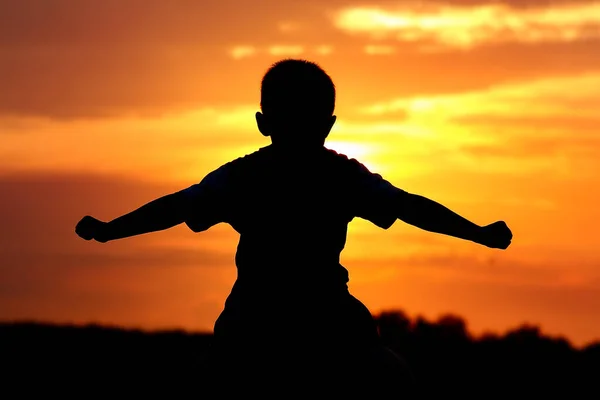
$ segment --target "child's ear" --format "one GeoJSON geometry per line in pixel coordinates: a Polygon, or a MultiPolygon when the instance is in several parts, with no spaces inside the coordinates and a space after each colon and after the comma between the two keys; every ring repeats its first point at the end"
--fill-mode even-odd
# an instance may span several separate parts
{"type": "Polygon", "coordinates": [[[267,119],[264,114],[260,112],[256,112],[255,116],[256,118],[257,126],[262,135],[266,137],[270,136],[270,130],[268,125],[267,119]]]}

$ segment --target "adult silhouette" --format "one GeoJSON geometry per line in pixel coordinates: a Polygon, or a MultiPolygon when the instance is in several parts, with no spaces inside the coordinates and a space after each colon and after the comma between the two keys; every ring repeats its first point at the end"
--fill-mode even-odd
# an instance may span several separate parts
{"type": "Polygon", "coordinates": [[[367,308],[348,291],[348,271],[340,263],[340,254],[345,245],[348,224],[356,217],[365,219],[386,230],[398,219],[422,229],[471,241],[492,248],[507,249],[513,235],[503,221],[481,227],[432,200],[401,190],[357,161],[323,147],[335,120],[335,86],[328,74],[316,64],[305,60],[286,59],[273,64],[263,77],[261,87],[261,112],[255,113],[259,132],[272,140],[270,145],[223,165],[189,188],[164,196],[107,223],[86,215],[76,226],[76,233],[84,239],[104,242],[166,229],[184,222],[193,232],[202,232],[219,223],[229,223],[240,235],[236,256],[237,278],[214,327],[214,341],[209,365],[215,393],[239,390],[238,382],[245,382],[242,390],[299,390],[317,383],[320,391],[327,387],[338,393],[343,387],[354,393],[365,388],[385,388],[385,393],[406,391],[412,381],[404,362],[380,342],[375,322],[367,308]]]}

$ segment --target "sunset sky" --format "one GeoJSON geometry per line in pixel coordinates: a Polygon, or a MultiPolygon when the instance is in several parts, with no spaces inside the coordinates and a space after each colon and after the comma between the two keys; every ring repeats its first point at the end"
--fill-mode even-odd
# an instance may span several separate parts
{"type": "Polygon", "coordinates": [[[102,244],[80,240],[74,233],[75,224],[86,214],[108,221],[155,198],[194,184],[220,165],[270,143],[257,130],[253,114],[259,110],[260,79],[271,63],[288,56],[316,61],[332,76],[337,88],[336,123],[327,146],[358,159],[402,189],[434,199],[481,225],[504,219],[514,233],[513,244],[506,252],[422,231],[399,221],[386,232],[363,220],[352,221],[342,263],[350,270],[350,290],[375,313],[392,308],[433,319],[448,312],[464,316],[472,332],[502,332],[526,322],[540,325],[545,333],[565,336],[578,346],[600,339],[600,212],[600,2],[588,0],[430,0],[426,1],[270,0],[257,2],[241,0],[0,0],[0,320],[33,320],[55,322],[95,322],[148,329],[173,328],[210,331],[236,276],[233,258],[238,237],[231,227],[222,224],[196,235],[183,225],[168,231],[102,244]]]}

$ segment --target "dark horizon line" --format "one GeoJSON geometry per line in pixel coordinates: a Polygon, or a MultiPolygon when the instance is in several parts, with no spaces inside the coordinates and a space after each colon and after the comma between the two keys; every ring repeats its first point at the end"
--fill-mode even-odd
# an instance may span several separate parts
{"type": "MultiPolygon", "coordinates": [[[[540,338],[557,341],[562,341],[575,350],[583,350],[594,347],[600,346],[600,338],[589,341],[583,345],[577,346],[570,339],[563,335],[552,335],[543,332],[540,325],[527,322],[522,323],[501,333],[490,331],[486,331],[480,334],[474,334],[468,330],[467,320],[458,315],[450,313],[441,314],[436,320],[431,320],[421,315],[417,315],[411,318],[401,310],[386,310],[372,316],[378,321],[381,316],[398,315],[410,322],[409,331],[421,322],[427,325],[443,325],[446,319],[460,322],[464,324],[464,332],[469,340],[476,342],[488,339],[503,339],[517,332],[525,330],[536,331],[540,338]]],[[[96,322],[92,321],[86,322],[55,322],[36,319],[14,319],[12,320],[0,320],[0,328],[14,326],[26,326],[52,328],[87,329],[96,329],[153,335],[176,334],[186,336],[212,336],[213,332],[209,330],[192,330],[179,327],[157,328],[150,329],[132,325],[122,325],[96,322]]]]}

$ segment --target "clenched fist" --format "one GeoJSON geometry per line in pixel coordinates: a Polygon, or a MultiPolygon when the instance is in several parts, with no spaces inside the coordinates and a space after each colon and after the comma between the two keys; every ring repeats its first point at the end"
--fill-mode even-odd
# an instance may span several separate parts
{"type": "Polygon", "coordinates": [[[103,243],[107,241],[104,236],[104,231],[106,226],[106,222],[101,221],[90,216],[84,216],[79,222],[76,226],[75,231],[79,236],[85,240],[95,240],[103,243]]]}
{"type": "Polygon", "coordinates": [[[498,221],[481,228],[479,235],[476,241],[481,244],[491,248],[503,249],[507,249],[511,243],[511,242],[513,236],[511,231],[504,221],[498,221]]]}

